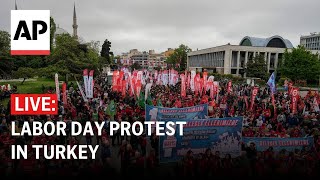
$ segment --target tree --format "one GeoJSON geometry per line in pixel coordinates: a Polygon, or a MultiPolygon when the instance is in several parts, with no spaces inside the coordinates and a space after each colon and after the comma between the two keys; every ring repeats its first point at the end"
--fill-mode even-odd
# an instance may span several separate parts
{"type": "Polygon", "coordinates": [[[134,69],[139,70],[137,69],[142,69],[142,68],[138,62],[135,62],[135,63],[131,65],[131,69],[134,70],[134,69]]]}
{"type": "Polygon", "coordinates": [[[265,59],[265,56],[260,54],[259,55],[257,54],[253,59],[249,59],[246,66],[247,66],[246,70],[247,76],[250,77],[260,78],[264,80],[267,80],[268,77],[267,66],[265,59]]]}
{"type": "Polygon", "coordinates": [[[0,30],[0,75],[3,76],[7,76],[12,73],[11,72],[13,67],[13,59],[10,55],[10,35],[8,32],[0,30]]]}
{"type": "Polygon", "coordinates": [[[62,72],[66,73],[81,74],[83,69],[88,68],[95,70],[97,72],[99,61],[99,55],[93,47],[92,47],[87,44],[80,44],[76,39],[72,37],[68,34],[61,34],[56,37],[55,49],[54,51],[50,56],[50,61],[49,66],[54,65],[62,69],[62,72]]]}
{"type": "Polygon", "coordinates": [[[111,51],[111,42],[106,39],[103,44],[102,47],[101,51],[100,52],[101,57],[104,57],[106,61],[105,63],[108,64],[113,63],[111,62],[111,58],[110,56],[114,54],[111,51]]]}
{"type": "Polygon", "coordinates": [[[174,50],[173,54],[172,54],[167,58],[166,62],[169,64],[173,64],[175,67],[176,63],[178,66],[179,64],[180,70],[185,70],[187,66],[187,53],[190,52],[191,52],[191,50],[188,46],[181,44],[178,48],[174,50]]]}
{"type": "Polygon", "coordinates": [[[10,34],[8,32],[0,30],[0,55],[5,54],[9,54],[10,48],[10,34]]]}
{"type": "Polygon", "coordinates": [[[23,78],[23,80],[21,84],[23,84],[27,78],[30,78],[35,76],[35,72],[34,69],[26,67],[20,67],[18,70],[13,72],[13,77],[18,78],[23,78]]]}
{"type": "Polygon", "coordinates": [[[285,52],[282,59],[279,64],[279,72],[280,72],[282,76],[289,78],[292,80],[302,80],[313,81],[318,80],[320,73],[320,63],[317,53],[316,55],[307,50],[304,47],[300,46],[296,47],[298,48],[293,48],[291,52],[290,53],[287,49],[285,52]]]}

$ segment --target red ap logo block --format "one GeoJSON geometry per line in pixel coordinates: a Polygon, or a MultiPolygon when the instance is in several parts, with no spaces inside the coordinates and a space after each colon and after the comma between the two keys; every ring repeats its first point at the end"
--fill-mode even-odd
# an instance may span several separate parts
{"type": "Polygon", "coordinates": [[[57,95],[55,94],[12,94],[11,97],[11,115],[54,115],[58,114],[58,106],[57,95]]]}
{"type": "Polygon", "coordinates": [[[12,10],[11,13],[11,55],[50,55],[50,10],[12,10]]]}

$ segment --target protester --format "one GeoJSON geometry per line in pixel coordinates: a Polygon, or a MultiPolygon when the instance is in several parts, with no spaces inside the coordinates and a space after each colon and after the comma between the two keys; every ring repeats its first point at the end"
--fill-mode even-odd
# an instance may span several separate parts
{"type": "MultiPolygon", "coordinates": [[[[121,175],[130,174],[139,176],[146,175],[154,176],[161,167],[159,163],[159,137],[154,134],[149,138],[144,133],[141,137],[131,136],[120,136],[120,130],[114,132],[114,136],[109,136],[107,124],[101,136],[97,135],[96,128],[94,138],[89,134],[83,136],[72,136],[68,133],[67,137],[47,136],[34,137],[30,136],[16,137],[10,136],[10,121],[16,121],[17,127],[14,127],[19,131],[24,121],[39,121],[43,122],[50,121],[56,122],[61,120],[67,122],[78,121],[83,124],[88,121],[93,122],[127,121],[131,123],[138,121],[145,122],[145,112],[144,107],[145,103],[156,106],[181,108],[204,104],[209,104],[209,116],[217,118],[240,116],[244,117],[242,133],[242,137],[300,137],[313,136],[315,141],[314,148],[301,151],[290,152],[284,151],[276,152],[271,148],[264,152],[257,151],[255,143],[243,144],[243,154],[238,157],[233,157],[229,154],[221,155],[219,151],[211,152],[210,148],[201,154],[195,154],[189,150],[175,171],[176,175],[193,176],[200,175],[204,176],[235,175],[249,174],[254,175],[264,175],[272,173],[283,173],[287,172],[298,174],[306,173],[313,176],[319,167],[320,153],[319,122],[320,118],[319,109],[314,101],[319,100],[319,94],[310,92],[304,97],[298,96],[297,109],[293,114],[290,106],[292,94],[280,91],[274,93],[274,102],[272,102],[270,87],[258,87],[258,94],[252,99],[252,93],[255,87],[244,83],[234,84],[229,90],[227,81],[221,80],[217,92],[211,98],[210,90],[196,93],[190,89],[186,89],[186,95],[181,96],[181,81],[170,85],[159,84],[156,79],[150,79],[146,82],[153,82],[146,100],[143,92],[133,95],[129,87],[124,96],[121,91],[115,91],[113,87],[107,86],[103,78],[95,79],[94,97],[86,102],[82,96],[79,87],[69,87],[67,104],[59,103],[59,114],[55,116],[9,116],[10,109],[3,106],[0,109],[3,116],[0,127],[0,144],[1,170],[9,174],[23,173],[27,176],[36,176],[40,171],[47,175],[61,173],[61,176],[67,172],[60,172],[61,168],[69,172],[67,174],[81,175],[81,169],[91,169],[94,173],[116,171],[113,166],[115,161],[120,162],[120,171],[121,175]],[[55,144],[71,145],[82,144],[100,144],[100,155],[97,161],[63,160],[36,160],[34,152],[28,153],[30,159],[10,162],[10,144],[30,144],[38,144],[48,145],[55,144]]],[[[50,93],[55,93],[50,86],[50,93]]],[[[71,127],[67,126],[69,132],[71,127]]]]}

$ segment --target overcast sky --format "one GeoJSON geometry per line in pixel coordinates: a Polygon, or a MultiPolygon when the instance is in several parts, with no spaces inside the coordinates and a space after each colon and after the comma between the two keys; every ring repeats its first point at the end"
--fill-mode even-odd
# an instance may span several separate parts
{"type": "MultiPolygon", "coordinates": [[[[112,43],[112,50],[117,54],[136,48],[142,51],[145,50],[153,49],[157,52],[162,52],[169,48],[174,48],[184,43],[194,50],[212,47],[229,43],[237,45],[244,36],[268,37],[274,35],[279,35],[291,41],[295,47],[298,45],[300,36],[314,32],[320,32],[320,0],[284,0],[17,0],[18,9],[24,9],[29,10],[36,9],[51,10],[51,14],[54,18],[56,23],[62,28],[72,33],[72,26],[73,4],[76,1],[76,6],[78,22],[78,34],[86,41],[96,40],[102,43],[107,37],[112,43]]],[[[0,0],[0,29],[10,31],[10,10],[14,9],[14,0],[0,0]]]]}

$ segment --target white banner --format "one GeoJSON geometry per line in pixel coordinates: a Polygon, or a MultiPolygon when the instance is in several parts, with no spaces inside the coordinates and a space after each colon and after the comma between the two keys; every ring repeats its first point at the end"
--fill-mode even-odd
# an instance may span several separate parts
{"type": "Polygon", "coordinates": [[[195,81],[194,80],[196,75],[196,71],[192,70],[191,73],[190,87],[193,92],[195,91],[195,81]]]}
{"type": "Polygon", "coordinates": [[[148,83],[145,88],[145,100],[147,100],[148,94],[151,88],[152,84],[153,83],[148,83]]]}
{"type": "Polygon", "coordinates": [[[167,70],[165,70],[164,72],[163,70],[162,77],[162,85],[166,85],[164,86],[168,85],[169,75],[167,70]]]}
{"type": "Polygon", "coordinates": [[[56,92],[58,101],[60,101],[60,95],[59,82],[58,75],[56,72],[55,76],[55,80],[56,92]]]}
{"type": "Polygon", "coordinates": [[[93,82],[93,76],[94,70],[90,70],[89,74],[88,85],[88,93],[87,97],[89,98],[93,98],[93,85],[94,87],[93,82]]]}
{"type": "Polygon", "coordinates": [[[85,69],[83,72],[83,80],[84,82],[85,94],[87,98],[89,96],[89,92],[88,79],[88,69],[85,69]]]}
{"type": "Polygon", "coordinates": [[[89,101],[86,99],[88,98],[86,98],[84,93],[78,81],[76,81],[77,84],[80,91],[82,97],[85,102],[89,101]]]}

